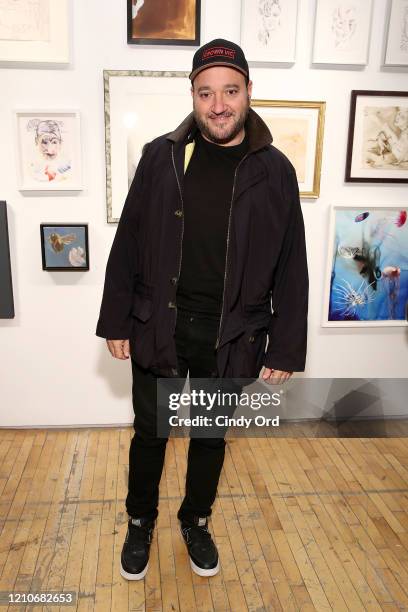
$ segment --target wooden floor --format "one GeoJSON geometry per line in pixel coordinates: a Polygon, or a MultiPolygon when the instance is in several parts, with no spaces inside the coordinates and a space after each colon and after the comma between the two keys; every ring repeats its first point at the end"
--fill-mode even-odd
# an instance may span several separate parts
{"type": "MultiPolygon", "coordinates": [[[[200,578],[191,572],[185,547],[178,530],[177,512],[183,491],[188,439],[170,439],[161,486],[160,515],[152,546],[150,569],[144,581],[129,583],[119,576],[119,558],[126,530],[127,516],[124,509],[127,481],[128,449],[132,432],[131,428],[79,430],[0,430],[0,591],[74,590],[78,596],[77,610],[115,611],[168,610],[199,611],[328,610],[362,612],[369,610],[408,610],[408,438],[242,438],[230,440],[211,525],[220,554],[222,571],[212,579],[200,578]]],[[[25,609],[10,605],[9,610],[25,609]]]]}

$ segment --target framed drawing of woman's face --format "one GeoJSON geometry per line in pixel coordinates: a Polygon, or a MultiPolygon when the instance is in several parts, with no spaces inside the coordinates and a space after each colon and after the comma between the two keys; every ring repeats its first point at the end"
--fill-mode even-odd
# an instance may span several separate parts
{"type": "Polygon", "coordinates": [[[81,180],[82,173],[80,133],[80,119],[78,111],[28,111],[16,111],[16,132],[18,159],[18,170],[19,190],[24,191],[76,191],[82,189],[81,180]]]}

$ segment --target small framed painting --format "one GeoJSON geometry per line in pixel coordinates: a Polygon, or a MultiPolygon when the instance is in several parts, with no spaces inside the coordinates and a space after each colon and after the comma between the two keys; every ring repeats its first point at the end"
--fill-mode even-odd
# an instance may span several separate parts
{"type": "Polygon", "coordinates": [[[106,190],[107,212],[107,223],[118,222],[143,149],[144,145],[158,136],[173,131],[191,111],[192,106],[190,90],[191,84],[188,78],[188,72],[136,71],[118,71],[104,70],[105,111],[106,190]],[[162,104],[165,99],[165,110],[162,104]]]}
{"type": "Polygon", "coordinates": [[[77,191],[82,189],[81,178],[82,172],[80,130],[80,116],[78,111],[31,111],[16,111],[16,134],[18,153],[18,171],[19,191],[77,191]]]}
{"type": "Polygon", "coordinates": [[[389,11],[385,36],[384,55],[383,66],[408,66],[408,0],[390,0],[389,5],[389,11]]]}
{"type": "Polygon", "coordinates": [[[341,0],[317,0],[316,5],[313,53],[312,63],[322,64],[367,65],[368,58],[372,13],[372,0],[353,0],[353,2],[345,2],[341,0]]]}
{"type": "Polygon", "coordinates": [[[52,271],[80,271],[89,270],[88,224],[72,224],[42,223],[40,227],[41,241],[42,263],[43,270],[52,271]]]}
{"type": "Polygon", "coordinates": [[[281,150],[290,160],[295,168],[298,180],[301,197],[310,198],[319,198],[325,113],[325,102],[306,101],[252,100],[250,104],[266,123],[272,133],[274,146],[281,150]]]}
{"type": "Polygon", "coordinates": [[[200,22],[201,0],[182,0],[164,2],[160,0],[127,0],[127,38],[129,44],[150,45],[177,45],[200,46],[200,22]]]}
{"type": "Polygon", "coordinates": [[[0,63],[23,65],[38,64],[68,64],[70,60],[69,53],[69,0],[0,0],[0,63]]]}
{"type": "Polygon", "coordinates": [[[407,207],[391,206],[384,207],[334,206],[331,211],[326,278],[322,326],[348,327],[365,326],[407,326],[405,311],[408,300],[408,236],[407,207]]]}
{"type": "Polygon", "coordinates": [[[246,56],[249,62],[263,62],[294,63],[296,58],[296,40],[297,30],[298,0],[241,0],[241,45],[245,50],[246,56]]]}
{"type": "Polygon", "coordinates": [[[408,92],[388,91],[352,90],[351,96],[350,114],[346,166],[345,182],[353,182],[404,183],[408,181],[408,92]]]}
{"type": "Polygon", "coordinates": [[[11,268],[7,214],[7,206],[5,201],[0,201],[0,319],[10,319],[15,317],[11,268]]]}

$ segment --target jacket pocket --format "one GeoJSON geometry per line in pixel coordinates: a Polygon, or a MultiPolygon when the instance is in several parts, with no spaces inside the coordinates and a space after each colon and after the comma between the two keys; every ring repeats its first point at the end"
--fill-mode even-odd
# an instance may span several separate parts
{"type": "Polygon", "coordinates": [[[261,369],[263,364],[268,334],[268,322],[271,317],[264,314],[259,320],[252,320],[246,327],[245,332],[235,339],[230,343],[229,362],[229,375],[233,377],[242,378],[257,378],[261,369]]]}
{"type": "Polygon", "coordinates": [[[155,342],[155,336],[153,310],[153,302],[151,297],[138,293],[134,294],[132,313],[133,317],[132,335],[131,333],[130,346],[132,357],[139,365],[145,368],[150,368],[154,360],[155,342]]]}
{"type": "Polygon", "coordinates": [[[151,298],[145,295],[135,293],[134,295],[132,311],[132,315],[141,321],[144,322],[148,321],[152,315],[153,309],[153,303],[151,298]]]}

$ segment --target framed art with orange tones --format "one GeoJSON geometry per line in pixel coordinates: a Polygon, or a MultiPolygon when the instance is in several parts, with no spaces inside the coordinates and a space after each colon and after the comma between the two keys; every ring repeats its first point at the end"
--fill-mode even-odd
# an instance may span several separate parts
{"type": "Polygon", "coordinates": [[[200,46],[200,18],[201,0],[164,0],[127,0],[127,28],[129,44],[150,45],[175,45],[200,46]]]}

